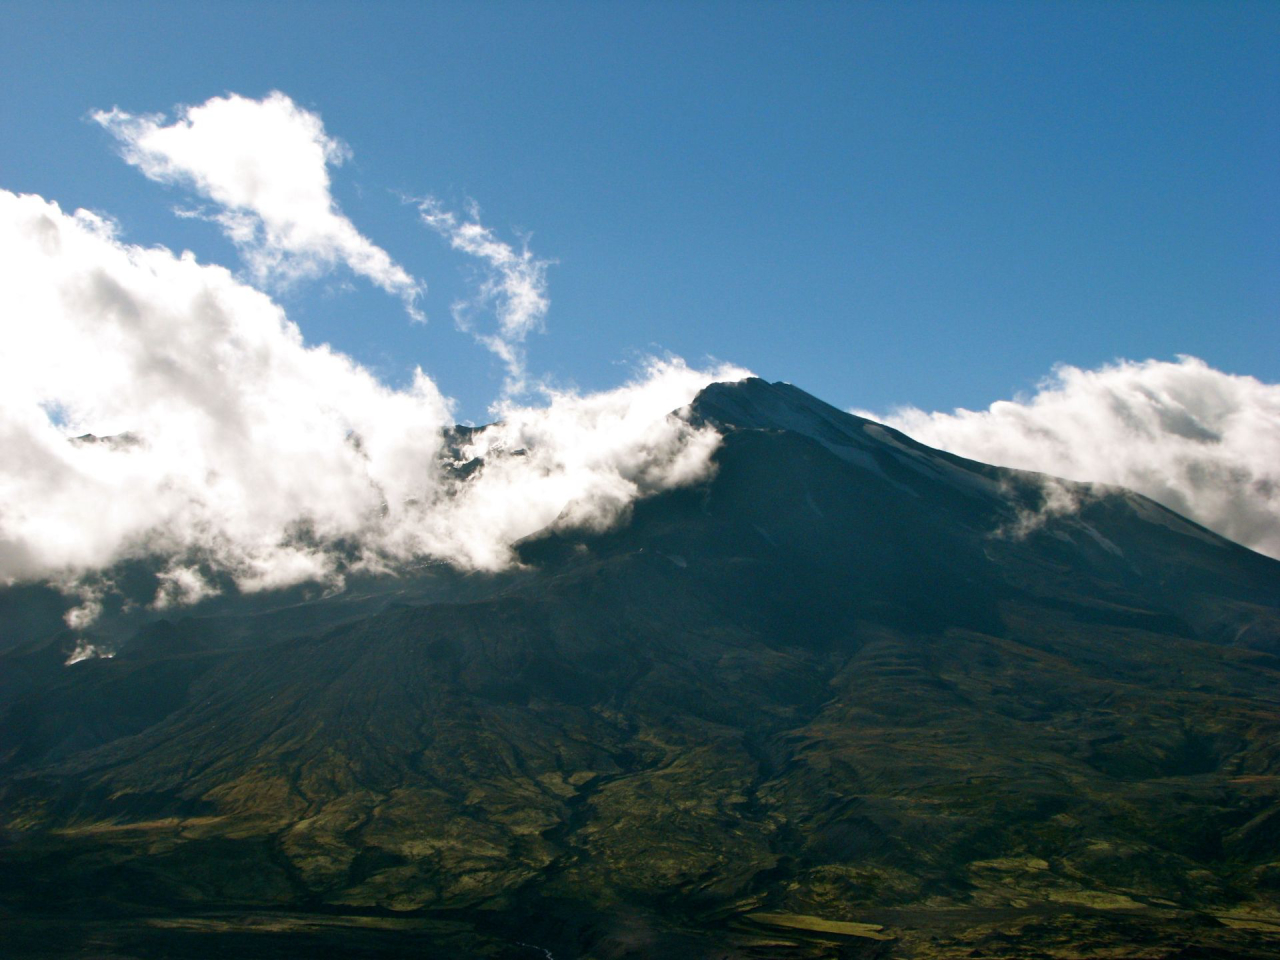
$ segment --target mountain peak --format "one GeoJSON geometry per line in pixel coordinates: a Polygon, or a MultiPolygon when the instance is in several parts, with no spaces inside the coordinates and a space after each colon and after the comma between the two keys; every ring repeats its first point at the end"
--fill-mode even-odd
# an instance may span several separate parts
{"type": "Polygon", "coordinates": [[[691,419],[729,432],[745,430],[782,431],[812,439],[841,460],[871,473],[915,498],[925,493],[921,486],[935,490],[940,484],[966,496],[1004,501],[1009,497],[1009,478],[1020,474],[965,459],[924,445],[888,426],[851,414],[823,401],[788,382],[769,382],[756,377],[708,385],[690,404],[691,419]]]}
{"type": "Polygon", "coordinates": [[[719,425],[743,428],[788,429],[809,434],[827,423],[843,433],[847,421],[863,423],[869,422],[840,410],[786,381],[769,382],[761,378],[750,377],[741,380],[712,383],[702,390],[690,405],[696,416],[719,425]]]}

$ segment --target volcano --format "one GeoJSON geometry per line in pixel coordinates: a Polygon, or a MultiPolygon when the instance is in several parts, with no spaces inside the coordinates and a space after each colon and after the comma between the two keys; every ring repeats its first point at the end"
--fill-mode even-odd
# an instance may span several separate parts
{"type": "Polygon", "coordinates": [[[964,460],[832,407],[790,385],[751,379],[708,386],[682,415],[723,435],[710,479],[638,501],[618,525],[599,533],[556,525],[518,544],[520,567],[498,576],[434,568],[359,584],[340,596],[210,606],[128,627],[114,656],[64,664],[73,645],[51,591],[12,587],[0,599],[6,630],[0,661],[0,915],[8,957],[487,957],[491,958],[1280,957],[1280,565],[1127,490],[1080,484],[964,460]]]}

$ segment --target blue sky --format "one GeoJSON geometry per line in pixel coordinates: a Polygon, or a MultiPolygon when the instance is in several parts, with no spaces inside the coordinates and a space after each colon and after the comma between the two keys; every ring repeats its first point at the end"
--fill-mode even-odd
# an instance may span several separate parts
{"type": "Polygon", "coordinates": [[[551,260],[547,332],[529,339],[530,372],[589,389],[616,385],[639,355],[666,350],[696,362],[709,355],[797,384],[842,407],[978,407],[1034,386],[1059,361],[1089,368],[1107,361],[1197,355],[1221,370],[1279,381],[1280,218],[1275,159],[1280,153],[1280,9],[1276,4],[711,4],[370,4],[4,4],[0,9],[0,187],[110,213],[131,242],[193,249],[201,259],[236,265],[235,251],[212,223],[174,218],[170,208],[189,199],[122,162],[110,134],[85,118],[97,108],[160,113],[230,92],[256,98],[278,89],[322,117],[328,133],[347,142],[354,157],[334,173],[333,193],[356,227],[427,284],[427,326],[410,323],[398,301],[358,278],[311,281],[278,296],[311,342],[330,341],[399,386],[419,364],[459,403],[459,415],[481,421],[504,376],[499,363],[453,326],[448,304],[467,293],[470,263],[422,225],[401,196],[431,194],[457,209],[474,198],[494,232],[551,260]]]}

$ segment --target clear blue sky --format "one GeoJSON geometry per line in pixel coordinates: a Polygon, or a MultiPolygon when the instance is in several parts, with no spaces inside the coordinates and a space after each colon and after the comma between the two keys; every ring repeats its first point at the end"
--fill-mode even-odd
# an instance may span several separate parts
{"type": "Polygon", "coordinates": [[[282,298],[310,341],[330,341],[398,384],[419,363],[477,420],[502,379],[494,359],[453,328],[447,305],[465,290],[466,262],[417,222],[395,191],[480,203],[485,221],[509,240],[524,230],[538,255],[552,259],[548,332],[530,340],[530,370],[585,387],[615,386],[637,354],[666,349],[696,362],[709,354],[797,384],[840,406],[977,407],[1031,386],[1054,365],[1194,354],[1225,370],[1280,381],[1280,3],[249,3],[4,3],[0,16],[0,186],[110,213],[135,243],[162,243],[234,266],[234,252],[212,225],[172,217],[176,195],[121,162],[107,132],[84,119],[93,108],[165,113],[231,91],[255,98],[277,88],[322,116],[329,133],[349,143],[355,159],[335,173],[334,192],[356,227],[429,284],[427,327],[409,324],[397,301],[359,281],[345,294],[322,281],[282,298]]]}

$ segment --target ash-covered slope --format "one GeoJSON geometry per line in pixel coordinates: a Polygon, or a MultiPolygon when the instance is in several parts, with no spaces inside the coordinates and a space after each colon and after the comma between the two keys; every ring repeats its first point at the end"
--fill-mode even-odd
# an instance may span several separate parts
{"type": "Polygon", "coordinates": [[[458,956],[563,957],[1073,956],[1122,947],[1132,956],[1186,956],[1186,949],[1280,957],[1280,566],[1139,497],[967,462],[830,407],[789,385],[750,380],[708,387],[685,415],[717,425],[724,437],[713,480],[637,503],[627,523],[603,535],[551,530],[520,545],[528,570],[507,579],[459,578],[335,605],[154,623],[114,658],[61,667],[60,639],[25,645],[0,656],[0,818],[0,908],[38,956],[108,948],[112,955],[398,956],[434,949],[458,956]],[[49,920],[53,907],[82,911],[75,925],[49,920]]]}

